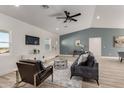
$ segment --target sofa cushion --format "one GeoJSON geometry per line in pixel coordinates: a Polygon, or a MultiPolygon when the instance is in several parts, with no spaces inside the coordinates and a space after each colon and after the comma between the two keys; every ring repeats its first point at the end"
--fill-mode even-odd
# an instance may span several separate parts
{"type": "Polygon", "coordinates": [[[94,56],[89,55],[86,62],[86,66],[93,67],[93,66],[95,62],[94,63],[94,59],[95,61],[94,56]]]}

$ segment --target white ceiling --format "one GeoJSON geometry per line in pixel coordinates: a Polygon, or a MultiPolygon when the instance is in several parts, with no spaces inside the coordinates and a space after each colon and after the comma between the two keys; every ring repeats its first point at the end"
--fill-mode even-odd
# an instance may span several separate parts
{"type": "Polygon", "coordinates": [[[60,35],[77,31],[91,27],[105,27],[114,28],[112,27],[119,28],[124,28],[124,6],[105,6],[83,5],[50,5],[48,9],[45,9],[39,5],[22,5],[18,7],[12,6],[13,5],[9,6],[1,5],[0,8],[0,12],[9,16],[13,17],[17,19],[25,22],[29,24],[31,24],[44,29],[48,31],[53,32],[60,34],[60,35]],[[64,13],[65,10],[70,12],[72,15],[80,12],[83,15],[74,18],[78,19],[78,21],[77,22],[73,22],[63,23],[64,20],[59,20],[55,18],[58,16],[65,16],[64,13]],[[95,18],[97,17],[95,16],[99,16],[100,18],[99,20],[95,18]],[[56,28],[59,28],[59,30],[56,30],[56,28]],[[66,28],[64,27],[67,26],[66,28]]]}
{"type": "Polygon", "coordinates": [[[64,34],[80,30],[85,29],[90,27],[94,11],[95,7],[96,6],[88,6],[82,5],[84,6],[74,5],[58,5],[48,6],[50,7],[49,9],[45,9],[39,5],[24,5],[17,7],[10,5],[12,6],[0,6],[0,12],[25,22],[36,26],[44,29],[48,31],[57,33],[61,35],[62,34],[64,34]],[[73,22],[73,21],[69,23],[63,23],[64,20],[60,19],[61,20],[56,19],[57,16],[65,16],[64,13],[65,10],[70,12],[72,15],[80,12],[83,15],[74,18],[78,19],[78,21],[77,22],[73,22]],[[59,28],[59,30],[56,30],[56,28],[59,28]],[[66,28],[63,26],[67,26],[66,28]]]}
{"type": "Polygon", "coordinates": [[[96,27],[111,28],[124,28],[124,4],[123,6],[119,5],[121,6],[117,5],[108,5],[110,6],[105,5],[103,6],[97,6],[95,10],[94,18],[92,22],[92,26],[91,24],[92,27],[96,27]],[[98,20],[97,21],[96,16],[100,16],[100,19],[98,20]]]}

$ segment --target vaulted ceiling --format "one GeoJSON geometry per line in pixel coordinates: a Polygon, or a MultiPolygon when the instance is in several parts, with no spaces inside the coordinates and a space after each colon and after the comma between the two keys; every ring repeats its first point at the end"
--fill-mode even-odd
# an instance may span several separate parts
{"type": "Polygon", "coordinates": [[[124,6],[104,6],[86,5],[50,5],[48,9],[43,8],[41,5],[22,5],[18,7],[16,7],[13,5],[1,5],[0,8],[0,13],[2,13],[17,19],[27,23],[33,25],[51,32],[54,32],[60,34],[60,35],[77,31],[91,27],[120,27],[124,28],[124,15],[123,10],[124,12],[124,6]],[[64,20],[60,19],[56,19],[56,17],[61,16],[65,16],[64,13],[64,11],[69,11],[72,15],[77,13],[81,13],[83,15],[76,17],[75,18],[79,21],[75,22],[71,22],[63,23],[64,20]]]}

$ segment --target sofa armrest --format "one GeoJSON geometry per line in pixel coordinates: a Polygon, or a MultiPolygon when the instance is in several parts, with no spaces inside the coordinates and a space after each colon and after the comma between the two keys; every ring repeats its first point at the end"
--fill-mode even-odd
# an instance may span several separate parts
{"type": "Polygon", "coordinates": [[[40,79],[39,75],[45,71],[43,70],[41,71],[40,71],[35,74],[34,75],[34,84],[35,88],[37,85],[36,81],[38,76],[40,79]]]}
{"type": "Polygon", "coordinates": [[[99,66],[98,62],[97,64],[96,62],[93,67],[93,68],[98,70],[99,66]]]}
{"type": "Polygon", "coordinates": [[[38,78],[40,81],[47,77],[49,75],[53,73],[53,66],[51,65],[47,67],[46,66],[45,70],[42,70],[38,72],[35,74],[34,75],[34,86],[35,86],[38,84],[36,83],[38,78]]]}
{"type": "Polygon", "coordinates": [[[34,77],[38,77],[36,76],[43,74],[44,72],[48,72],[50,69],[53,70],[53,66],[51,65],[47,67],[46,66],[45,70],[42,70],[38,72],[35,74],[34,73],[34,77]]]}

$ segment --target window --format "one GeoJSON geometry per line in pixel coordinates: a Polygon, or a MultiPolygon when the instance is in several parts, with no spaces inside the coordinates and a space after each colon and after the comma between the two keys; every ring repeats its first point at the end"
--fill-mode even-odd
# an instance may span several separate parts
{"type": "Polygon", "coordinates": [[[9,33],[4,31],[0,31],[0,54],[9,53],[9,33]]]}
{"type": "Polygon", "coordinates": [[[58,47],[57,48],[58,44],[58,40],[57,42],[56,40],[54,48],[56,51],[58,47]]]}
{"type": "Polygon", "coordinates": [[[45,50],[51,51],[52,47],[51,46],[51,39],[45,39],[45,50]]]}

